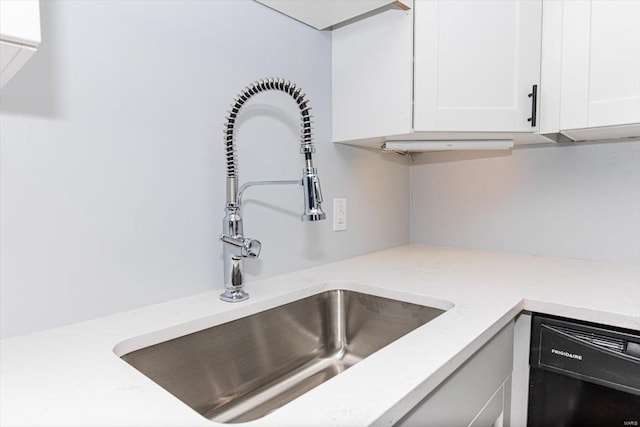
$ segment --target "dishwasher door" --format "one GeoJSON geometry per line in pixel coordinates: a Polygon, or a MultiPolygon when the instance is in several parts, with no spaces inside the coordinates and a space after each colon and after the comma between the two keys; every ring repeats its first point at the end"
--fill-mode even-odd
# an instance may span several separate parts
{"type": "Polygon", "coordinates": [[[640,426],[640,332],[604,326],[535,314],[532,318],[532,334],[531,338],[528,423],[529,427],[556,426],[560,427],[579,426],[640,426]]]}

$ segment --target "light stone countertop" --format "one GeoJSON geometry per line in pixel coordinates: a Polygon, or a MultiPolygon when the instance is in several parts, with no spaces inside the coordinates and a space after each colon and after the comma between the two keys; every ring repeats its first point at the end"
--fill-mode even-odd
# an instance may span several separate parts
{"type": "Polygon", "coordinates": [[[4,426],[22,425],[107,426],[205,426],[220,425],[207,420],[123,361],[117,355],[168,339],[218,324],[329,289],[349,289],[444,308],[452,307],[447,312],[370,356],[351,368],[261,419],[238,426],[388,426],[396,422],[522,310],[535,311],[632,329],[640,331],[640,268],[636,266],[601,264],[583,261],[413,245],[408,245],[250,283],[246,287],[252,297],[246,302],[231,304],[218,300],[219,290],[85,322],[1,341],[0,402],[0,424],[4,426]]]}

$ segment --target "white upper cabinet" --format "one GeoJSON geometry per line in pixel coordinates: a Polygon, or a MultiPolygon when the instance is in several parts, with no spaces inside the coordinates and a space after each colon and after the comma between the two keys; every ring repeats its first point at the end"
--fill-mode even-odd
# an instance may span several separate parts
{"type": "Polygon", "coordinates": [[[389,10],[332,31],[332,141],[347,141],[389,135],[408,133],[412,131],[412,112],[413,46],[412,42],[413,22],[413,10],[389,10]]]}
{"type": "Polygon", "coordinates": [[[5,85],[35,52],[37,47],[40,43],[40,29],[39,6],[38,0],[0,0],[0,88],[5,85]]]}
{"type": "Polygon", "coordinates": [[[551,141],[537,133],[536,97],[532,96],[534,84],[539,89],[540,72],[542,0],[489,1],[459,0],[416,0],[407,11],[388,11],[333,31],[333,141],[375,147],[388,140],[514,140],[516,144],[551,141]]]}
{"type": "Polygon", "coordinates": [[[323,30],[380,9],[386,6],[391,6],[406,9],[407,7],[404,1],[392,0],[275,0],[255,0],[258,2],[319,30],[323,30]]]}
{"type": "Polygon", "coordinates": [[[541,21],[541,1],[481,1],[421,0],[415,2],[415,94],[414,127],[416,131],[470,131],[531,132],[537,129],[528,119],[532,116],[532,87],[539,84],[541,21]]]}
{"type": "Polygon", "coordinates": [[[543,44],[543,85],[548,81],[559,86],[559,91],[549,94],[550,98],[543,103],[559,104],[554,115],[543,121],[544,131],[559,131],[576,140],[610,138],[640,135],[640,1],[628,1],[602,0],[584,1],[573,0],[561,2],[545,0],[545,31],[549,30],[548,41],[543,44]],[[547,21],[555,23],[547,26],[547,21]]]}

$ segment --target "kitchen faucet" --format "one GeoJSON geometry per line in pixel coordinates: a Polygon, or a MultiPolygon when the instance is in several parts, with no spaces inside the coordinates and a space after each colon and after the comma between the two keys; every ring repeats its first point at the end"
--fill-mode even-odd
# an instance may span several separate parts
{"type": "Polygon", "coordinates": [[[258,80],[245,88],[233,102],[224,127],[226,158],[226,202],[221,239],[223,243],[224,283],[225,291],[219,296],[223,301],[236,302],[246,300],[250,295],[243,290],[244,282],[244,258],[257,258],[261,250],[261,244],[257,239],[248,238],[243,235],[243,228],[240,210],[243,193],[248,187],[262,185],[302,185],[304,196],[304,210],[302,221],[313,221],[324,220],[326,216],[321,207],[322,197],[317,171],[313,166],[312,155],[315,151],[312,139],[312,131],[309,101],[305,99],[306,95],[292,82],[279,78],[267,78],[258,80]],[[268,90],[278,90],[288,94],[297,102],[301,116],[301,142],[300,153],[304,155],[305,165],[302,180],[255,181],[249,182],[238,188],[238,164],[234,139],[234,128],[239,110],[253,95],[268,90]]]}

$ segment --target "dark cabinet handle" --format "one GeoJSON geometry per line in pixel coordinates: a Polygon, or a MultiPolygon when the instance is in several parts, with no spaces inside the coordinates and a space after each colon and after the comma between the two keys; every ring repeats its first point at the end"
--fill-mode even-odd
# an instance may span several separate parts
{"type": "Polygon", "coordinates": [[[532,102],[531,111],[531,117],[528,118],[527,121],[531,122],[531,126],[534,127],[536,126],[537,106],[537,89],[538,85],[533,85],[532,88],[532,92],[528,94],[528,97],[531,98],[531,104],[532,102]]]}

